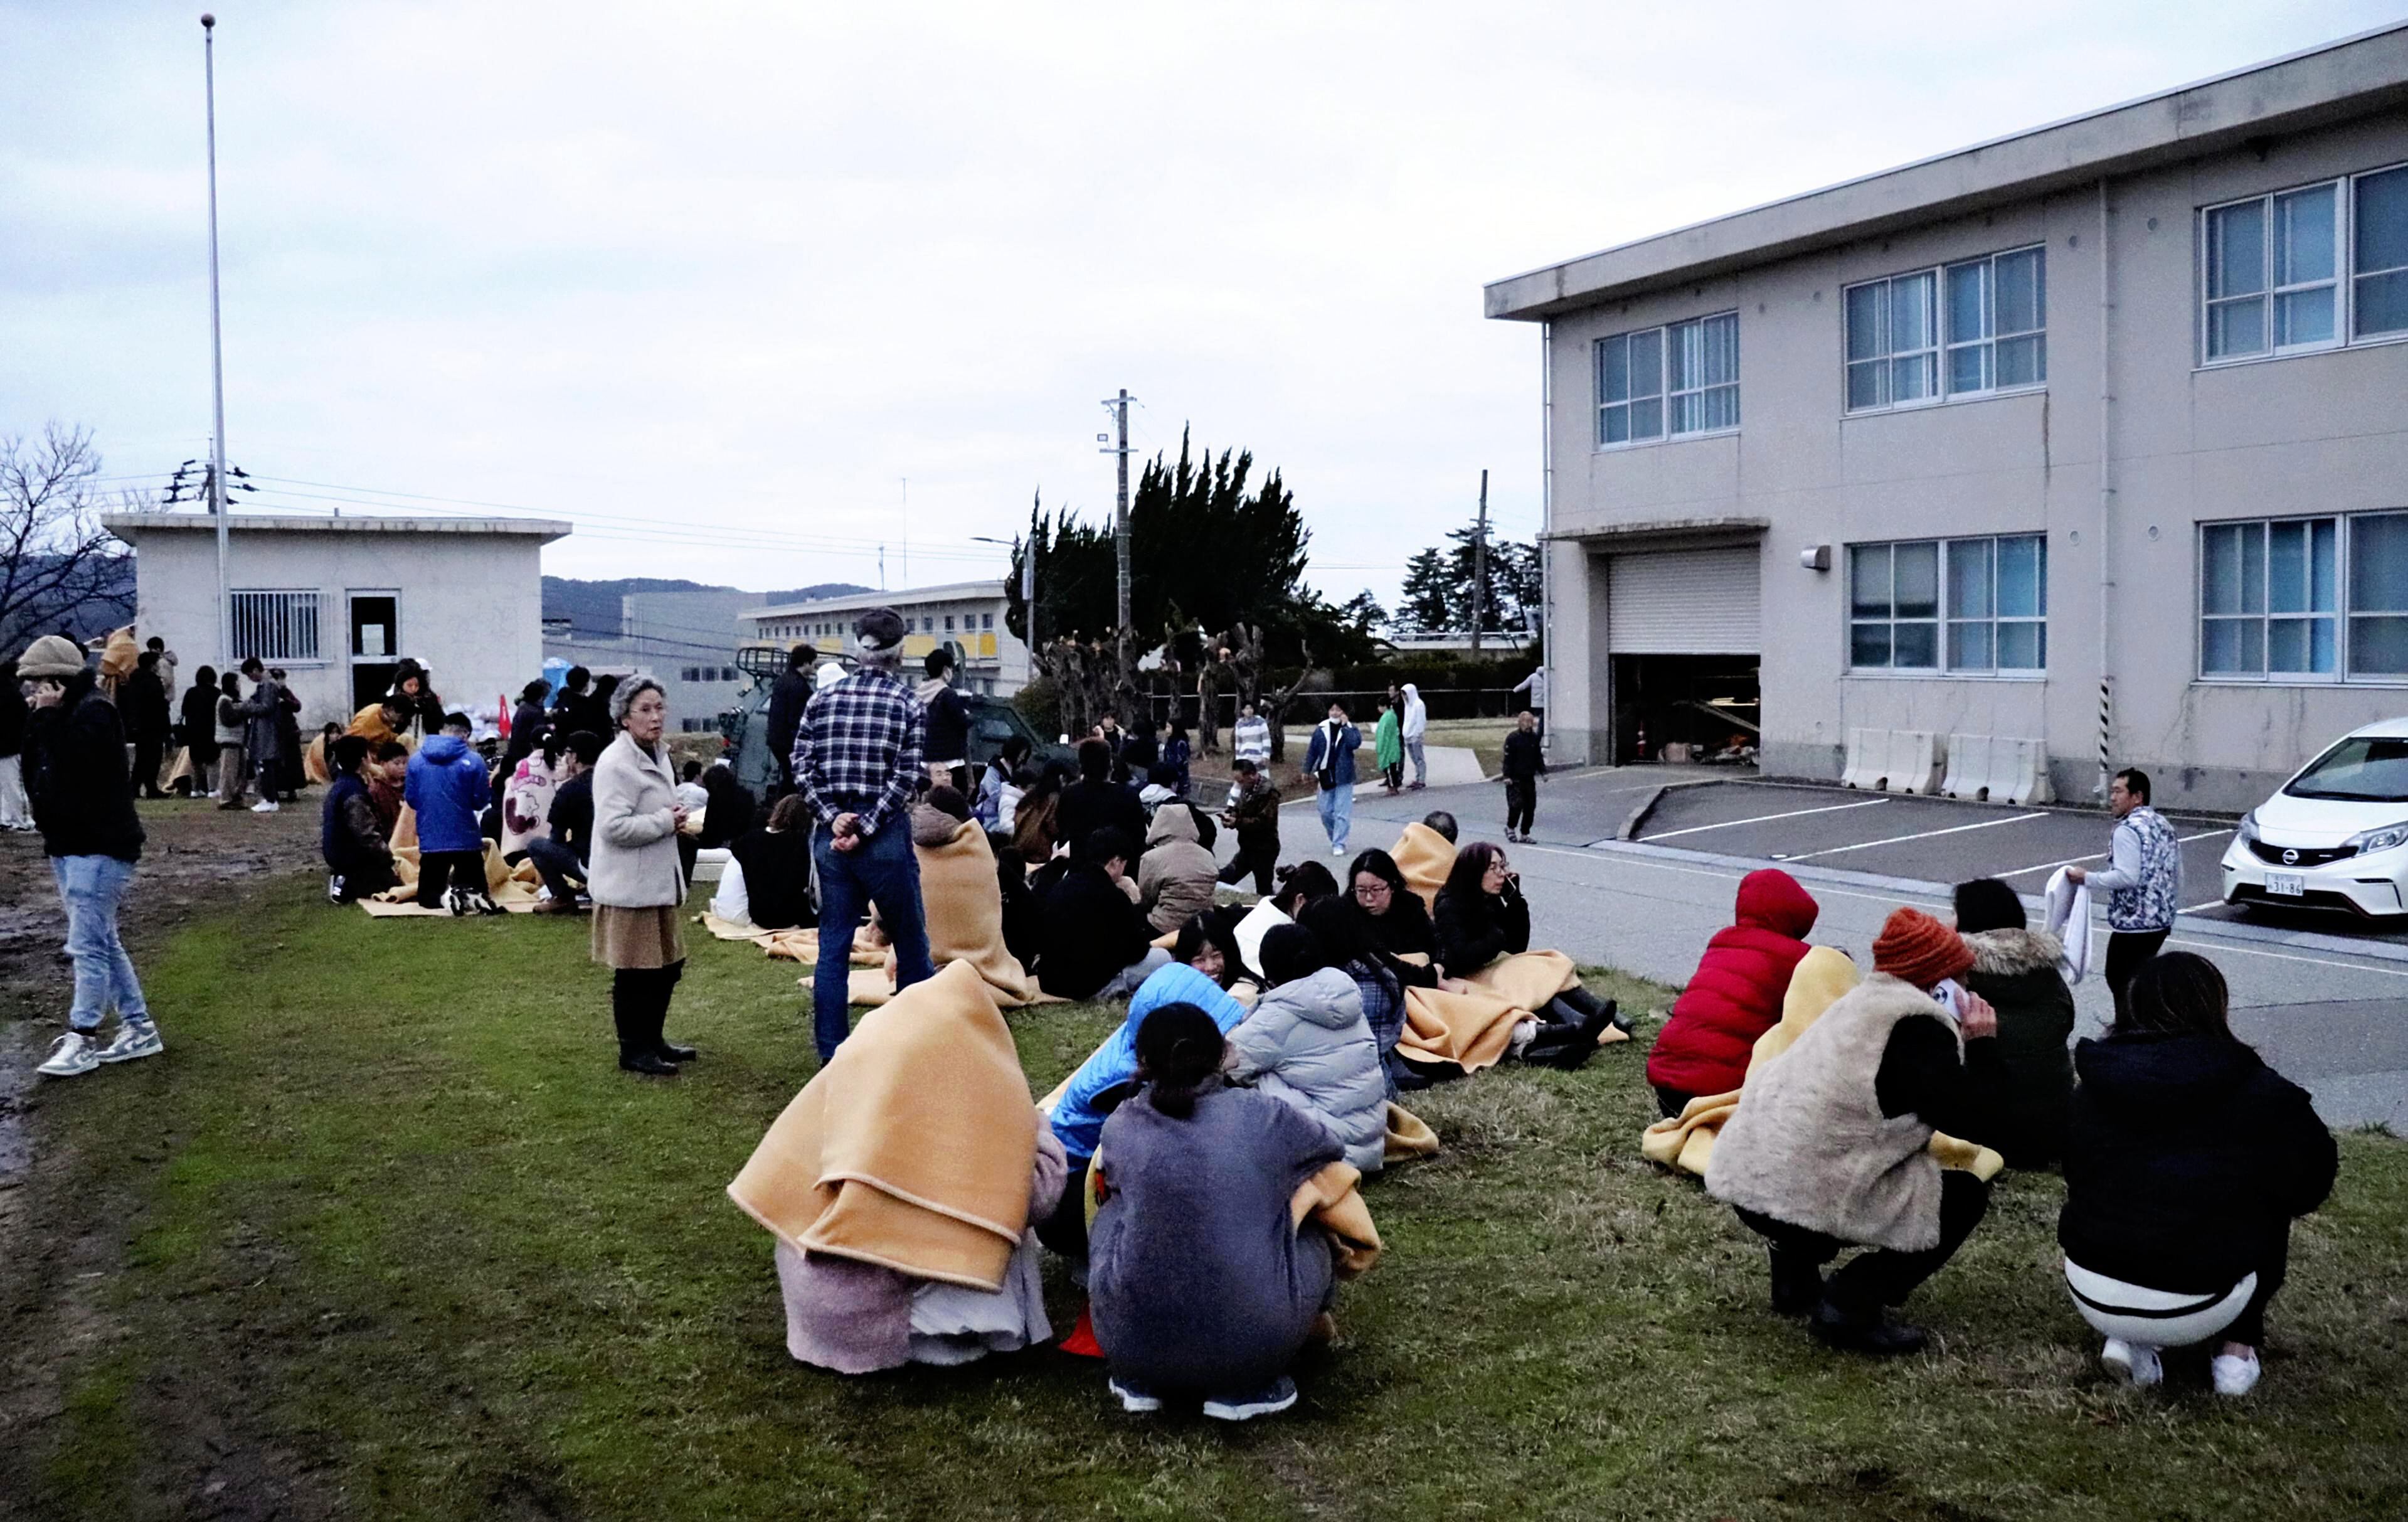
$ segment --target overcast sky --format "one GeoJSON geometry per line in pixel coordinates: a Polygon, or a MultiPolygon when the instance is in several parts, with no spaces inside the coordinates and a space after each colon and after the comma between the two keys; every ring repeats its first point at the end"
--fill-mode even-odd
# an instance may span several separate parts
{"type": "MultiPolygon", "coordinates": [[[[1481,318],[1484,280],[2210,75],[2397,20],[2403,0],[1983,6],[1209,5],[271,4],[222,0],[216,7],[229,453],[294,508],[409,493],[576,519],[580,530],[545,554],[554,574],[683,576],[759,589],[838,579],[900,584],[929,582],[999,572],[1003,554],[968,541],[1020,527],[1031,495],[1108,516],[1114,488],[1098,397],[1134,392],[1133,443],[1175,451],[1181,428],[1283,469],[1313,532],[1313,581],[1340,599],[1364,585],[1391,599],[1407,554],[1469,518],[1483,467],[1500,529],[1526,538],[1539,524],[1538,331],[1481,318]]],[[[111,476],[148,489],[206,446],[210,417],[200,0],[0,0],[0,434],[61,420],[93,427],[111,476]]]]}

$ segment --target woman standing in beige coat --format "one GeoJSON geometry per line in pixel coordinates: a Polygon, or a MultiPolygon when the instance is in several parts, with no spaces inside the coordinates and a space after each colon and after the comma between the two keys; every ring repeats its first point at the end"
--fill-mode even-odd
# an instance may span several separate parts
{"type": "Polygon", "coordinates": [[[645,677],[623,683],[611,696],[611,715],[619,732],[594,768],[595,813],[587,884],[595,907],[592,934],[593,958],[613,969],[612,1001],[622,1070],[647,1075],[669,1077],[698,1055],[694,1048],[669,1044],[663,1036],[664,1021],[685,959],[680,923],[687,889],[676,840],[689,811],[676,802],[674,765],[664,742],[667,704],[661,685],[645,677]]]}

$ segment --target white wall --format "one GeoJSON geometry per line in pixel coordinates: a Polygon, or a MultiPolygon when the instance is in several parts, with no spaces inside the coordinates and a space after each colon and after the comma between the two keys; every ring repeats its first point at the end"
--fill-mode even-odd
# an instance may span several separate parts
{"type": "MultiPolygon", "coordinates": [[[[322,662],[281,661],[303,705],[302,728],[348,720],[351,712],[347,592],[397,592],[400,655],[415,657],[429,668],[436,690],[452,706],[491,705],[541,674],[540,536],[455,532],[312,531],[242,527],[237,518],[229,556],[234,589],[318,590],[322,596],[322,662]]],[[[161,635],[180,656],[179,680],[188,683],[198,665],[218,665],[215,538],[206,530],[128,530],[136,546],[137,620],[142,637],[161,635]]]]}

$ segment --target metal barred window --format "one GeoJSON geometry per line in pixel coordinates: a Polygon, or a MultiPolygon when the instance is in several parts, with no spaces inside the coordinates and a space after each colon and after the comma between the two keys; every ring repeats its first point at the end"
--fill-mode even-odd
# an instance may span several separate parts
{"type": "Polygon", "coordinates": [[[254,656],[269,664],[322,661],[322,595],[314,590],[236,590],[231,593],[231,616],[234,653],[238,660],[254,656]]]}

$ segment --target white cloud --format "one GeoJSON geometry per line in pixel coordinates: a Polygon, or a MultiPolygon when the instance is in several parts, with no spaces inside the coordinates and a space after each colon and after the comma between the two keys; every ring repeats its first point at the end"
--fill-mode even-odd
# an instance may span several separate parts
{"type": "MultiPolygon", "coordinates": [[[[1322,585],[1391,593],[1405,554],[1465,518],[1484,466],[1501,524],[1526,534],[1538,520],[1536,334],[1480,319],[1479,285],[1521,269],[2144,93],[2382,22],[2382,3],[2078,5],[2039,0],[2014,12],[1861,5],[1671,7],[1268,5],[1140,7],[725,5],[256,5],[218,7],[229,439],[254,473],[594,515],[548,559],[565,574],[680,574],[757,586],[875,575],[866,546],[898,538],[903,477],[919,580],[971,570],[969,534],[1011,532],[1033,492],[1096,512],[1112,494],[1097,398],[1128,385],[1142,446],[1175,449],[1181,426],[1283,469],[1313,528],[1322,585]],[[602,515],[710,524],[717,543],[680,545],[602,515]],[[862,545],[853,556],[791,549],[798,534],[862,545]]],[[[36,4],[0,5],[1,430],[57,417],[93,424],[114,473],[162,472],[203,448],[208,414],[199,36],[193,4],[36,4]]]]}

